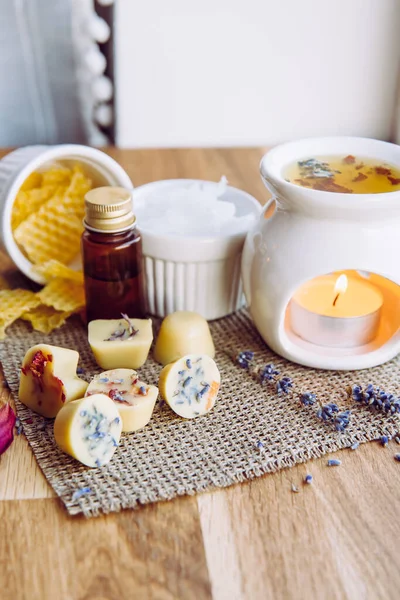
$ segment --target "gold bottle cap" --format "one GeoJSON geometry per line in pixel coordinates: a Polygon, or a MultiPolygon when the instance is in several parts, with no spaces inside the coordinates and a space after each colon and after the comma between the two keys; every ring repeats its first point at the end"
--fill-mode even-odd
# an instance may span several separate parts
{"type": "Polygon", "coordinates": [[[130,191],[122,187],[103,186],[89,191],[85,196],[85,212],[84,225],[91,230],[102,232],[120,232],[130,228],[135,224],[136,219],[133,211],[132,196],[130,191]]]}

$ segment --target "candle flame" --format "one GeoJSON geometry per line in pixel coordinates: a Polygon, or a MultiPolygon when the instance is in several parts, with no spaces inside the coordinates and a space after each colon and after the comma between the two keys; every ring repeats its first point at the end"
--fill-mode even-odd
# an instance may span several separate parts
{"type": "Polygon", "coordinates": [[[344,293],[346,292],[348,285],[348,280],[346,275],[342,273],[337,279],[335,284],[334,289],[335,294],[339,294],[344,293]]]}

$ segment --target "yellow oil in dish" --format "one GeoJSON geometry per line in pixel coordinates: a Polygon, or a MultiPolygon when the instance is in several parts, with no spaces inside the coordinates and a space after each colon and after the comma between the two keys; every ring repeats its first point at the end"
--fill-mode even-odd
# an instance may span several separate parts
{"type": "Polygon", "coordinates": [[[396,166],[369,158],[358,157],[351,155],[346,156],[312,157],[303,159],[289,165],[283,173],[284,178],[289,182],[299,186],[324,191],[340,193],[373,194],[391,192],[400,190],[400,168],[396,166]]]}

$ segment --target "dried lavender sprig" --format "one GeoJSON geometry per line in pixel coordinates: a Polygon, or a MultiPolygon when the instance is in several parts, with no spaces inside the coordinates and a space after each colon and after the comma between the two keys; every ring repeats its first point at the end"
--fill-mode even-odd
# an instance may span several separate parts
{"type": "Polygon", "coordinates": [[[300,401],[303,406],[310,406],[315,404],[316,400],[316,395],[313,393],[309,392],[305,392],[300,395],[300,401]]]}
{"type": "Polygon", "coordinates": [[[280,374],[279,370],[276,369],[274,365],[271,363],[266,365],[261,369],[259,373],[260,383],[263,384],[268,381],[274,381],[276,376],[280,374]]]}
{"type": "MultiPolygon", "coordinates": [[[[277,375],[280,375],[280,371],[276,369],[273,363],[267,364],[260,369],[255,368],[251,368],[251,364],[254,359],[254,352],[248,350],[240,352],[236,357],[235,360],[240,367],[248,370],[258,377],[261,384],[268,382],[276,384],[276,392],[286,394],[293,392],[293,382],[291,378],[287,376],[278,379],[277,375]]],[[[339,412],[338,406],[334,403],[330,403],[325,405],[321,405],[317,412],[317,417],[324,421],[332,421],[337,431],[344,431],[350,422],[351,411],[347,410],[337,414],[333,414],[339,412]]],[[[314,393],[306,391],[299,395],[300,403],[304,406],[311,406],[317,402],[317,398],[314,393]]]]}
{"type": "Polygon", "coordinates": [[[236,360],[237,364],[242,368],[247,369],[249,369],[252,361],[253,361],[254,357],[254,352],[250,351],[242,351],[237,355],[236,360]]]}
{"type": "Polygon", "coordinates": [[[121,313],[122,318],[128,323],[129,336],[132,337],[138,333],[138,330],[135,329],[133,325],[131,320],[127,314],[123,313],[121,313]]]}
{"type": "Polygon", "coordinates": [[[389,394],[377,387],[374,387],[373,384],[368,384],[364,390],[360,385],[353,385],[349,390],[349,395],[357,402],[359,402],[388,414],[400,414],[400,399],[391,394],[389,394]]]}
{"type": "Polygon", "coordinates": [[[339,412],[339,408],[336,403],[328,403],[328,404],[320,406],[320,407],[317,412],[317,418],[318,418],[324,421],[332,420],[334,416],[334,414],[339,412]]]}
{"type": "Polygon", "coordinates": [[[291,378],[286,376],[277,381],[276,388],[278,394],[283,393],[287,394],[289,391],[289,389],[293,387],[293,383],[291,378]]]}

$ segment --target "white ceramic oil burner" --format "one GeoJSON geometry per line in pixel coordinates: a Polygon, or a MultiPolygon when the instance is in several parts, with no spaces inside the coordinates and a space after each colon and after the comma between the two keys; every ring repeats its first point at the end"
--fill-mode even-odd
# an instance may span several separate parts
{"type": "Polygon", "coordinates": [[[372,139],[347,137],[332,137],[302,140],[278,146],[263,157],[260,168],[263,181],[274,196],[266,205],[258,223],[247,237],[242,258],[242,275],[247,302],[256,327],[265,341],[274,351],[290,360],[307,366],[327,369],[352,370],[372,367],[392,359],[400,350],[400,191],[374,194],[336,193],[300,187],[287,181],[283,175],[288,165],[306,158],[352,155],[400,166],[400,146],[372,139]],[[326,313],[318,308],[331,297],[330,308],[326,313]]]}

